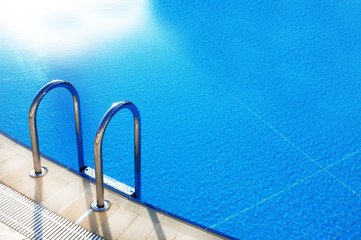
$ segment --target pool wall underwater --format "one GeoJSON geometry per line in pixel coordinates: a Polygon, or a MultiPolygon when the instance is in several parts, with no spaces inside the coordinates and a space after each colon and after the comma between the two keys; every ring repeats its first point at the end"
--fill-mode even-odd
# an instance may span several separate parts
{"type": "MultiPolygon", "coordinates": [[[[93,147],[95,131],[102,116],[113,102],[127,100],[137,104],[142,118],[142,199],[148,203],[189,220],[239,239],[297,239],[359,238],[361,234],[360,136],[361,132],[361,30],[360,3],[344,1],[285,1],[219,2],[193,1],[186,5],[176,1],[153,1],[148,4],[146,20],[130,33],[121,32],[82,47],[65,46],[60,53],[48,48],[14,42],[11,34],[1,33],[0,65],[0,129],[26,145],[30,145],[27,117],[30,104],[37,91],[45,84],[55,78],[71,82],[79,92],[82,110],[85,164],[94,168],[93,147]]],[[[38,120],[40,151],[66,166],[77,170],[77,157],[72,98],[64,89],[55,89],[44,98],[39,107],[38,120]]],[[[129,112],[121,111],[111,121],[105,134],[103,146],[104,173],[129,185],[133,185],[133,119],[129,112]]]]}

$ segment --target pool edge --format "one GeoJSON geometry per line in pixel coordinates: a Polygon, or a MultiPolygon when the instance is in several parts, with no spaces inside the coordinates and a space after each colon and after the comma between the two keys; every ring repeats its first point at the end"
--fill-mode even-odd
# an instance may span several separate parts
{"type": "MultiPolygon", "coordinates": [[[[204,232],[216,236],[214,237],[219,237],[227,239],[235,240],[239,239],[216,230],[197,223],[172,213],[163,209],[141,200],[139,200],[123,193],[116,189],[110,186],[106,185],[105,186],[107,189],[120,195],[125,198],[134,203],[151,209],[168,217],[185,224],[189,226],[204,232]]],[[[45,154],[41,153],[41,157],[45,158],[51,162],[77,175],[82,178],[94,183],[95,181],[94,179],[68,166],[45,154]]],[[[7,133],[0,129],[0,134],[17,144],[25,148],[31,152],[31,147],[7,133]]]]}

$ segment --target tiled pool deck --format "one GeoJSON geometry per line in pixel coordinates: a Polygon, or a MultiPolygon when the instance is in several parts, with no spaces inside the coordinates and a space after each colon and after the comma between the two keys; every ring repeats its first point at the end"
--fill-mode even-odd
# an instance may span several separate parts
{"type": "MultiPolygon", "coordinates": [[[[95,185],[91,182],[53,163],[46,159],[42,158],[42,165],[47,167],[49,171],[47,175],[42,178],[31,178],[28,174],[29,170],[33,167],[31,151],[10,140],[4,136],[0,134],[0,182],[23,194],[34,201],[66,218],[95,233],[107,239],[133,239],[137,240],[148,239],[171,239],[180,240],[203,239],[225,239],[223,238],[158,212],[148,207],[133,202],[115,193],[105,189],[105,198],[112,203],[111,208],[107,212],[100,213],[90,210],[90,204],[95,198],[95,185]]],[[[6,236],[15,237],[12,239],[27,239],[3,225],[0,218],[0,237],[6,236]]]]}

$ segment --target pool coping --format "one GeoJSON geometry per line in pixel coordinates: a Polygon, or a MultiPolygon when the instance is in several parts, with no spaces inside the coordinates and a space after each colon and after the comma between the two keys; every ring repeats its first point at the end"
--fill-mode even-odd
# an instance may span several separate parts
{"type": "MultiPolygon", "coordinates": [[[[209,235],[209,237],[203,238],[203,237],[199,239],[238,239],[221,232],[197,223],[172,213],[163,209],[141,200],[139,200],[131,196],[125,194],[114,188],[110,186],[106,185],[105,187],[106,189],[115,193],[119,195],[123,198],[129,201],[130,203],[140,205],[157,213],[164,215],[164,216],[175,220],[182,224],[188,225],[188,227],[194,228],[195,231],[199,230],[199,231],[204,233],[203,236],[209,235]]],[[[62,163],[51,157],[41,153],[41,158],[45,159],[76,175],[82,179],[85,179],[92,183],[96,181],[87,175],[76,170],[62,163]]],[[[19,145],[31,152],[31,147],[28,145],[18,140],[14,137],[0,129],[0,135],[1,135],[19,145]]]]}

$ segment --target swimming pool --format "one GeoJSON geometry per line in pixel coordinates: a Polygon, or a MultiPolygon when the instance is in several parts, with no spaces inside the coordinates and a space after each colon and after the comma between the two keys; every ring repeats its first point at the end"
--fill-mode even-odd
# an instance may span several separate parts
{"type": "MultiPolygon", "coordinates": [[[[187,5],[172,1],[153,1],[147,5],[147,18],[130,32],[120,32],[81,47],[68,46],[59,53],[44,47],[13,42],[12,35],[2,34],[0,49],[0,98],[0,129],[30,145],[27,121],[28,108],[37,90],[51,79],[63,79],[72,83],[78,90],[82,107],[85,159],[86,165],[93,166],[93,144],[96,128],[102,116],[114,101],[128,100],[138,105],[142,118],[142,197],[144,201],[201,224],[241,239],[281,239],[298,238],[319,239],[337,237],[349,239],[361,237],[360,135],[361,131],[361,64],[359,55],[361,48],[361,3],[342,1],[298,1],[271,2],[267,1],[231,2],[219,1],[215,3],[193,1],[187,5]]],[[[77,165],[76,143],[71,100],[65,90],[57,89],[46,96],[39,108],[38,119],[40,150],[55,159],[76,169],[77,165]]],[[[132,186],[133,169],[132,122],[131,114],[125,111],[119,113],[110,123],[104,139],[103,151],[104,173],[132,186]]]]}

